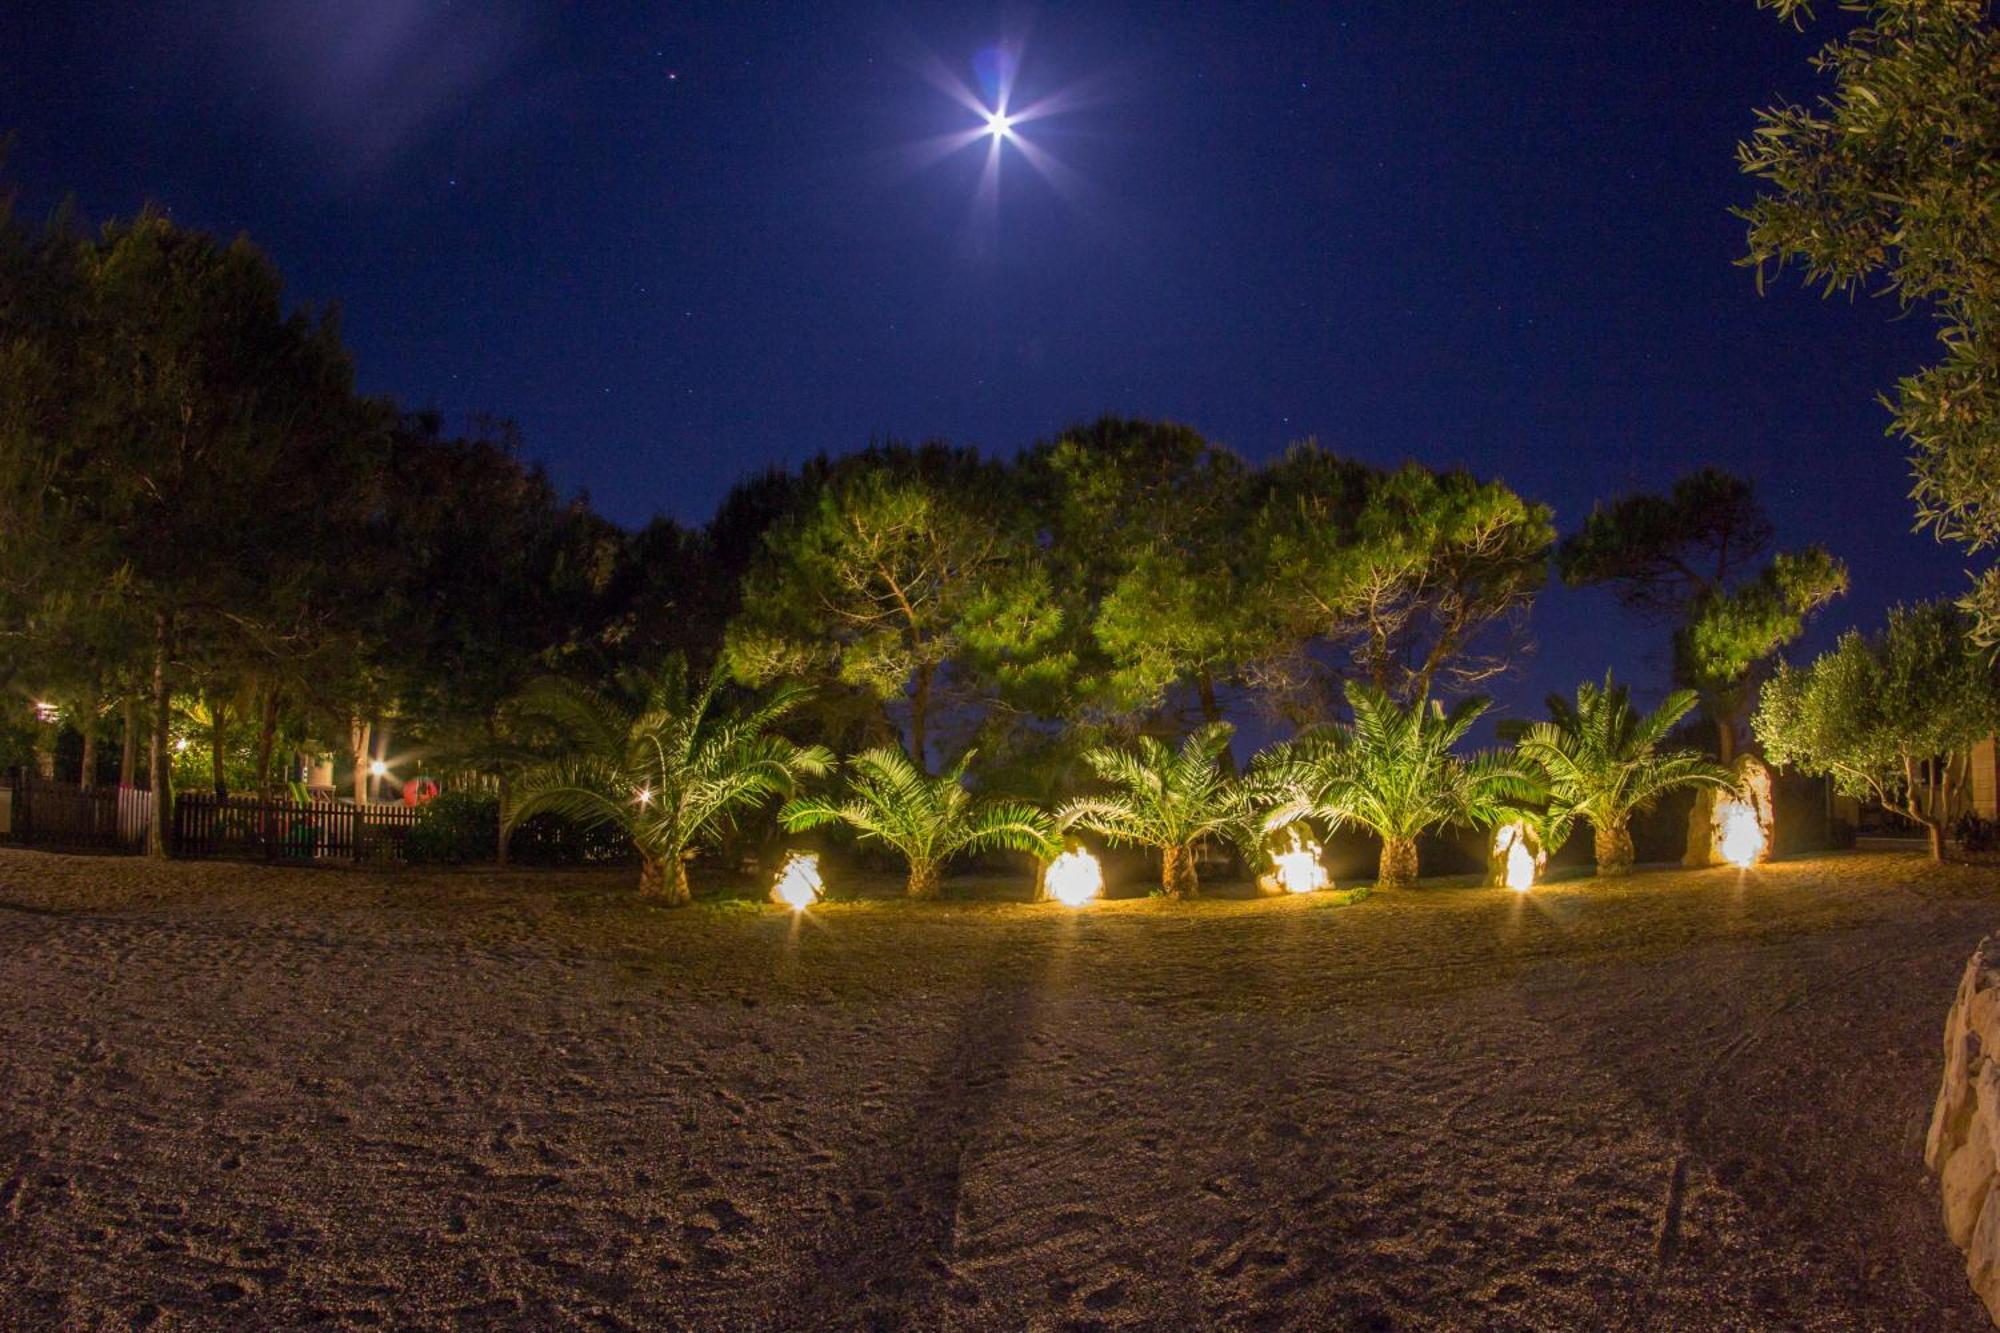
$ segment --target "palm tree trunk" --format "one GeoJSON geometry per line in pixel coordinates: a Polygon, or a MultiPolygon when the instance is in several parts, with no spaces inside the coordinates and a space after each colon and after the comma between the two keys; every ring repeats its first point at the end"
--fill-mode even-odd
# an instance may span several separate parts
{"type": "Polygon", "coordinates": [[[685,861],[678,856],[664,857],[647,856],[642,859],[640,883],[640,893],[645,898],[662,906],[683,906],[692,899],[685,861]]]}
{"type": "Polygon", "coordinates": [[[1383,838],[1379,862],[1377,887],[1390,888],[1406,887],[1415,884],[1419,875],[1418,847],[1415,839],[1389,836],[1383,838]]]}
{"type": "Polygon", "coordinates": [[[1628,824],[1622,823],[1596,829],[1594,835],[1594,849],[1598,875],[1606,877],[1618,877],[1628,875],[1631,871],[1635,857],[1634,846],[1628,824]]]}
{"type": "Polygon", "coordinates": [[[912,899],[931,900],[940,898],[942,894],[941,879],[941,868],[936,862],[912,859],[910,863],[906,887],[907,896],[912,899]]]}
{"type": "Polygon", "coordinates": [[[81,731],[82,745],[81,763],[79,781],[79,789],[86,792],[93,789],[97,756],[97,740],[95,719],[87,719],[81,731]]]}
{"type": "Polygon", "coordinates": [[[1189,847],[1166,847],[1162,853],[1162,888],[1169,897],[1180,899],[1191,899],[1197,897],[1199,892],[1198,876],[1193,849],[1189,847]]]}

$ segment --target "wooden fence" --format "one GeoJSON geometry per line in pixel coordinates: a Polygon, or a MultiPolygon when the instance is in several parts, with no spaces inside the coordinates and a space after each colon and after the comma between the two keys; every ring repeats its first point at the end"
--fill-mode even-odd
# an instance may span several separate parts
{"type": "MultiPolygon", "coordinates": [[[[422,818],[422,810],[398,804],[358,804],[328,798],[302,802],[188,792],[176,796],[166,836],[171,854],[193,858],[222,857],[296,862],[388,863],[406,861],[406,840],[422,818]]],[[[35,776],[30,770],[0,771],[0,841],[59,850],[140,853],[146,848],[154,807],[151,792],[127,788],[101,788],[89,792],[35,776]]],[[[616,830],[578,825],[543,814],[523,822],[510,839],[513,859],[523,864],[574,865],[623,861],[633,856],[629,839],[616,830]]],[[[495,835],[488,831],[479,848],[488,849],[495,835]]]]}
{"type": "Polygon", "coordinates": [[[399,805],[360,805],[334,800],[266,802],[246,797],[219,798],[208,794],[178,795],[173,804],[172,848],[175,855],[191,857],[239,857],[299,861],[394,862],[404,860],[404,840],[421,815],[417,809],[399,805]]]}
{"type": "Polygon", "coordinates": [[[22,768],[11,773],[6,789],[6,836],[14,842],[63,850],[138,853],[144,851],[153,812],[152,793],[128,787],[101,787],[86,791],[69,784],[53,782],[22,768]]]}

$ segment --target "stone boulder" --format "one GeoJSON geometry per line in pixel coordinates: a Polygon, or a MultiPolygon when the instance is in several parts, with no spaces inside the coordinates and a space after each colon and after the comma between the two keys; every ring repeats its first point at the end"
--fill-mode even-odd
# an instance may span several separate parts
{"type": "Polygon", "coordinates": [[[1489,849],[1486,884],[1491,887],[1521,887],[1512,883],[1513,873],[1517,863],[1523,860],[1530,869],[1530,883],[1539,883],[1547,870],[1548,852],[1536,831],[1525,822],[1517,820],[1496,826],[1489,849]]]}
{"type": "Polygon", "coordinates": [[[1727,829],[1726,816],[1731,805],[1747,805],[1753,813],[1761,836],[1761,847],[1755,859],[1760,863],[1770,859],[1774,845],[1775,819],[1772,770],[1760,757],[1748,753],[1739,756],[1732,767],[1735,791],[1721,791],[1705,786],[1698,789],[1689,817],[1688,842],[1682,865],[1692,868],[1726,864],[1728,859],[1721,846],[1727,829]]]}
{"type": "Polygon", "coordinates": [[[1968,964],[1946,1022],[1944,1036],[1944,1074],[1925,1145],[1925,1163],[1939,1179],[1944,1225],[1954,1245],[1965,1253],[1968,1278],[1996,1323],[2000,1325],[2000,1189],[1995,1188],[2000,1169],[2000,1020],[2000,937],[1983,938],[1968,964]]]}

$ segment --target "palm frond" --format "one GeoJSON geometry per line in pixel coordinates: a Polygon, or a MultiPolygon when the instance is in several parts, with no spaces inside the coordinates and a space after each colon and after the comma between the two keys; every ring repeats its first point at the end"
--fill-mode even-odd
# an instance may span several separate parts
{"type": "Polygon", "coordinates": [[[559,756],[525,764],[517,779],[518,798],[507,813],[509,828],[543,810],[624,830],[648,857],[678,858],[691,846],[716,840],[765,800],[790,794],[802,780],[825,773],[831,758],[822,747],[800,747],[770,732],[770,725],[800,698],[790,690],[735,712],[717,706],[718,681],[690,690],[684,665],[672,659],[651,675],[627,674],[619,689],[596,691],[569,680],[550,678],[533,682],[514,702],[517,715],[548,734],[559,756]]]}
{"type": "Polygon", "coordinates": [[[1589,681],[1579,685],[1574,702],[1557,696],[1549,699],[1550,720],[1529,725],[1520,732],[1514,749],[1522,764],[1540,773],[1550,807],[1571,818],[1582,817],[1603,828],[1623,826],[1633,814],[1645,810],[1668,791],[1691,785],[1727,785],[1728,772],[1693,751],[1660,752],[1659,747],[1696,702],[1692,691],[1675,691],[1653,712],[1641,716],[1632,708],[1629,687],[1617,685],[1608,673],[1601,687],[1589,681]]]}
{"type": "Polygon", "coordinates": [[[941,864],[955,854],[1000,848],[1050,855],[1057,849],[1052,822],[1046,813],[1025,801],[975,800],[964,786],[963,776],[972,756],[969,752],[943,774],[932,778],[898,748],[882,747],[855,755],[847,763],[847,799],[837,804],[826,800],[792,802],[781,816],[787,827],[801,829],[839,822],[849,827],[858,838],[888,846],[913,864],[941,864]]]}

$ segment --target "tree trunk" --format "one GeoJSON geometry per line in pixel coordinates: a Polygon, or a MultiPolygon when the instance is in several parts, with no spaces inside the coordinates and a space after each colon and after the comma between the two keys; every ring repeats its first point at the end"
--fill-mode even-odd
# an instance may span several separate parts
{"type": "Polygon", "coordinates": [[[119,783],[120,787],[131,788],[137,786],[138,741],[136,711],[136,700],[129,694],[123,699],[119,783]]]}
{"type": "Polygon", "coordinates": [[[912,899],[923,900],[936,900],[942,897],[941,868],[936,862],[913,859],[910,863],[906,887],[907,896],[912,899]]]}
{"type": "Polygon", "coordinates": [[[1715,788],[1705,785],[1696,788],[1688,819],[1686,846],[1681,864],[1687,868],[1703,868],[1715,864],[1714,845],[1715,841],[1714,824],[1718,793],[1715,788]]]}
{"type": "MultiPolygon", "coordinates": [[[[55,751],[57,724],[43,721],[37,716],[33,746],[36,775],[47,782],[55,779],[56,758],[55,751]]],[[[39,715],[40,707],[38,703],[36,707],[39,715]]]]}
{"type": "Polygon", "coordinates": [[[1211,724],[1223,720],[1213,676],[1208,669],[1204,668],[1198,672],[1197,679],[1198,696],[1203,717],[1205,722],[1211,724]]]}
{"type": "Polygon", "coordinates": [[[357,715],[350,719],[350,748],[353,765],[353,799],[358,804],[365,804],[369,797],[370,724],[357,715]]]}
{"type": "Polygon", "coordinates": [[[170,753],[170,721],[171,687],[169,664],[173,635],[172,620],[166,612],[158,612],[155,618],[154,660],[151,687],[153,713],[149,763],[153,800],[152,819],[147,838],[147,853],[155,858],[169,855],[173,797],[170,753]]]}
{"type": "Polygon", "coordinates": [[[1192,847],[1167,847],[1162,851],[1162,888],[1167,896],[1178,899],[1192,899],[1198,896],[1199,886],[1194,851],[1192,847]]]}
{"type": "Polygon", "coordinates": [[[683,906],[692,899],[685,861],[677,856],[668,858],[645,857],[641,864],[640,893],[647,900],[663,906],[683,906]]]}
{"type": "Polygon", "coordinates": [[[1736,737],[1734,717],[1719,715],[1716,719],[1718,760],[1725,767],[1733,764],[1736,754],[1736,737]]]}
{"type": "Polygon", "coordinates": [[[911,733],[912,759],[919,770],[928,776],[927,743],[927,725],[931,688],[931,668],[919,668],[911,702],[911,733]]]}
{"type": "Polygon", "coordinates": [[[88,724],[81,730],[82,746],[81,763],[79,779],[79,790],[87,792],[93,789],[97,754],[97,738],[94,722],[88,724]]]}
{"type": "Polygon", "coordinates": [[[1631,871],[1635,857],[1634,844],[1627,824],[1621,823],[1609,827],[1595,829],[1594,848],[1598,875],[1605,877],[1618,877],[1628,875],[1631,871]]]}
{"type": "Polygon", "coordinates": [[[503,774],[498,780],[498,829],[496,853],[497,864],[503,868],[509,864],[509,852],[512,830],[507,821],[510,791],[510,785],[507,777],[503,774]]]}
{"type": "Polygon", "coordinates": [[[257,788],[260,801],[271,802],[273,795],[272,772],[276,734],[281,700],[276,686],[271,686],[264,691],[261,704],[257,754],[257,788]]]}
{"type": "Polygon", "coordinates": [[[1944,859],[1944,828],[1942,824],[1933,822],[1925,825],[1928,837],[1930,859],[1935,863],[1941,863],[1944,859]]]}
{"type": "Polygon", "coordinates": [[[1384,837],[1379,861],[1377,887],[1388,888],[1408,887],[1416,883],[1419,873],[1418,849],[1416,840],[1411,838],[1384,837]]]}
{"type": "Polygon", "coordinates": [[[373,725],[373,759],[383,764],[384,774],[376,777],[373,762],[370,767],[370,789],[371,799],[377,801],[394,801],[395,794],[388,780],[387,770],[391,737],[391,724],[386,720],[373,725]]]}
{"type": "Polygon", "coordinates": [[[211,774],[214,793],[218,799],[227,797],[227,785],[225,771],[225,749],[227,718],[227,704],[210,695],[209,708],[211,719],[211,774]]]}

